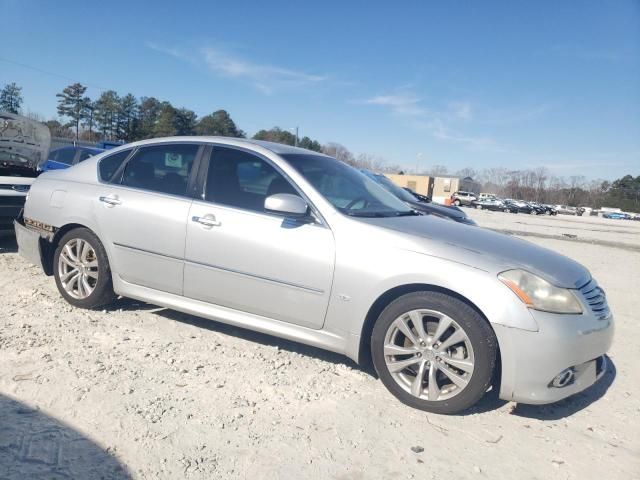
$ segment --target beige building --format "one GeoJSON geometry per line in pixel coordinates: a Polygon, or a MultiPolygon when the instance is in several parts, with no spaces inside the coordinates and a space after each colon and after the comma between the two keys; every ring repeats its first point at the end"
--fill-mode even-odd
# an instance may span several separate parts
{"type": "Polygon", "coordinates": [[[408,188],[419,194],[431,197],[434,202],[440,203],[444,203],[445,199],[450,198],[453,193],[459,190],[460,180],[458,177],[434,177],[426,175],[414,175],[384,174],[397,185],[404,188],[408,188]]]}

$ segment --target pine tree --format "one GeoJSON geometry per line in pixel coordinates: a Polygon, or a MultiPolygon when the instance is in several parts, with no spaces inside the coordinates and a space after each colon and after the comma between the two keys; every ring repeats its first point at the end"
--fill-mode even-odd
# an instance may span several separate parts
{"type": "Polygon", "coordinates": [[[85,116],[85,99],[84,95],[87,88],[79,83],[75,83],[68,86],[60,93],[55,96],[59,97],[57,110],[59,115],[68,117],[72,120],[68,124],[75,127],[76,141],[79,137],[79,126],[81,121],[85,116]]]}

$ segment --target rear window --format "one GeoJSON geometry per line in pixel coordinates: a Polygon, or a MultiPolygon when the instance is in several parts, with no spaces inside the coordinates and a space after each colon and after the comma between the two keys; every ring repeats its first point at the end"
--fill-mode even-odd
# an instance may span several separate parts
{"type": "Polygon", "coordinates": [[[101,181],[110,182],[113,176],[120,166],[129,155],[131,153],[131,149],[127,149],[119,152],[112,155],[107,156],[100,160],[99,165],[99,173],[101,181]]]}
{"type": "Polygon", "coordinates": [[[51,160],[68,165],[72,165],[76,152],[76,150],[72,148],[63,148],[65,149],[60,149],[51,153],[51,160]]]}

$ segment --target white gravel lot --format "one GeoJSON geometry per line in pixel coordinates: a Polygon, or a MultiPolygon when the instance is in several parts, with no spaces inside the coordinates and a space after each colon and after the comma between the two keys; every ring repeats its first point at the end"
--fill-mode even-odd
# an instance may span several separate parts
{"type": "Polygon", "coordinates": [[[258,478],[369,479],[440,478],[640,479],[640,376],[636,368],[640,354],[640,318],[640,222],[564,217],[555,218],[468,211],[480,224],[525,235],[528,240],[568,255],[587,266],[607,292],[617,323],[610,368],[603,380],[585,392],[555,405],[537,407],[501,402],[490,395],[476,408],[464,416],[446,417],[415,411],[397,402],[368,369],[361,368],[341,356],[145,304],[122,300],[106,311],[86,311],[73,308],[61,299],[52,280],[19,257],[11,240],[0,240],[0,479],[49,478],[158,478],[231,479],[258,478]]]}

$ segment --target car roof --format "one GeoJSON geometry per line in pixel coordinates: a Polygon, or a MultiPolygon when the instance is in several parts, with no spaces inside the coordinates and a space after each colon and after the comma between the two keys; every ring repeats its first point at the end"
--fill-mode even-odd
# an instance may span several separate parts
{"type": "Polygon", "coordinates": [[[144,140],[123,145],[116,148],[120,151],[123,147],[127,148],[171,142],[191,142],[195,141],[202,142],[211,142],[234,146],[258,146],[280,155],[285,154],[310,154],[322,156],[326,156],[325,154],[298,147],[278,143],[259,140],[232,137],[212,136],[176,136],[172,137],[166,137],[144,140]]]}

